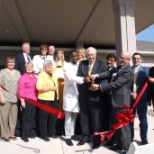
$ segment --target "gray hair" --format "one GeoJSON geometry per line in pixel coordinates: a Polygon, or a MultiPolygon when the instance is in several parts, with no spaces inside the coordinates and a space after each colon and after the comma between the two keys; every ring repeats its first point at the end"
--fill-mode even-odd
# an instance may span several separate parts
{"type": "Polygon", "coordinates": [[[23,43],[22,46],[22,50],[26,45],[30,46],[30,44],[28,43],[23,43]]]}
{"type": "Polygon", "coordinates": [[[97,50],[93,47],[90,47],[86,49],[86,56],[90,50],[91,51],[95,54],[97,54],[97,50]]]}
{"type": "Polygon", "coordinates": [[[46,65],[49,64],[53,65],[53,62],[50,60],[45,60],[43,66],[44,69],[46,65]]]}
{"type": "Polygon", "coordinates": [[[55,47],[52,45],[50,45],[49,48],[53,48],[55,51],[55,47]]]}
{"type": "Polygon", "coordinates": [[[25,65],[25,69],[27,66],[31,66],[34,67],[34,64],[31,62],[26,62],[25,65]]]}

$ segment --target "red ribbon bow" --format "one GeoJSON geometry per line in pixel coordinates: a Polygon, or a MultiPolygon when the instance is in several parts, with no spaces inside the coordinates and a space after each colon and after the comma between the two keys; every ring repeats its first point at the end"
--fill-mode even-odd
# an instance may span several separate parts
{"type": "Polygon", "coordinates": [[[115,134],[116,130],[128,125],[129,122],[133,122],[134,120],[134,115],[132,113],[134,109],[137,105],[148,85],[149,81],[148,79],[147,79],[138,96],[137,97],[135,102],[133,106],[131,107],[133,108],[130,108],[126,105],[121,106],[120,108],[125,109],[126,109],[126,112],[116,113],[117,116],[116,117],[118,121],[117,123],[112,125],[112,130],[103,132],[96,132],[93,134],[94,136],[97,135],[101,135],[101,142],[104,142],[106,138],[107,139],[109,139],[107,140],[111,139],[114,134],[115,134]]]}

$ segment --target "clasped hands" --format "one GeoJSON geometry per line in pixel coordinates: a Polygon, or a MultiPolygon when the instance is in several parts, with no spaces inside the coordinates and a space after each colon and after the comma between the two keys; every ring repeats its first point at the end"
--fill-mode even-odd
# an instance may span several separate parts
{"type": "Polygon", "coordinates": [[[91,83],[91,87],[90,85],[89,90],[94,91],[100,90],[99,89],[99,85],[97,84],[95,84],[95,80],[98,76],[98,74],[95,74],[84,78],[84,82],[89,83],[91,83]]]}
{"type": "Polygon", "coordinates": [[[148,78],[150,83],[153,84],[154,84],[154,78],[152,77],[150,77],[148,78]]]}

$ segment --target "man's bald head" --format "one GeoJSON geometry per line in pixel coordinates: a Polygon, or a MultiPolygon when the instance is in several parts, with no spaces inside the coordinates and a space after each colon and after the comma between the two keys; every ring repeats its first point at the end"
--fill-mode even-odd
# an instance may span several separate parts
{"type": "Polygon", "coordinates": [[[120,58],[119,57],[120,63],[121,64],[119,65],[124,66],[129,64],[131,59],[131,55],[130,52],[122,52],[120,58]]]}

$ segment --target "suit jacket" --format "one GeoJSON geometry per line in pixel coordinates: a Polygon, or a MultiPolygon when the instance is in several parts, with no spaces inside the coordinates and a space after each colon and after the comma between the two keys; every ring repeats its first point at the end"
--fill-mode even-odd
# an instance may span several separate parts
{"type": "MultiPolygon", "coordinates": [[[[148,77],[148,72],[149,72],[148,68],[141,66],[140,65],[138,72],[136,83],[137,91],[138,94],[141,90],[148,77]]],[[[140,100],[140,102],[147,103],[147,92],[146,89],[140,100]]],[[[133,83],[132,85],[132,92],[133,90],[133,83]]],[[[133,67],[132,68],[133,70],[133,67]]]]}
{"type": "Polygon", "coordinates": [[[130,105],[131,101],[130,96],[131,92],[131,88],[133,80],[133,73],[132,69],[130,65],[126,65],[123,69],[116,74],[114,73],[110,83],[103,84],[105,83],[100,83],[100,87],[101,91],[109,91],[113,92],[111,93],[112,99],[111,97],[112,101],[112,105],[115,107],[119,107],[123,105],[131,106],[130,105]]]}
{"type": "Polygon", "coordinates": [[[105,71],[106,72],[102,72],[99,74],[99,78],[106,79],[107,77],[108,81],[109,82],[110,82],[113,74],[117,72],[117,71],[116,67],[112,67],[111,70],[105,71]]]}
{"type": "MultiPolygon", "coordinates": [[[[22,76],[25,72],[25,59],[23,53],[16,55],[16,62],[15,69],[18,70],[21,74],[22,76]]],[[[32,56],[29,55],[31,58],[32,60],[32,56]]]]}
{"type": "MultiPolygon", "coordinates": [[[[92,99],[89,100],[98,101],[99,101],[100,97],[100,91],[90,91],[89,88],[91,84],[87,83],[84,83],[79,86],[79,102],[81,102],[80,99],[86,98],[86,96],[92,99]]],[[[83,77],[87,77],[88,76],[89,62],[88,60],[84,60],[80,62],[77,74],[77,76],[83,77]]],[[[91,74],[98,74],[102,72],[106,71],[106,66],[104,62],[99,60],[96,60],[93,66],[91,74]]],[[[101,78],[96,78],[95,83],[98,84],[102,81],[102,83],[107,83],[107,79],[102,80],[101,78]]]]}
{"type": "MultiPolygon", "coordinates": [[[[147,90],[147,97],[148,101],[151,101],[152,99],[153,106],[154,108],[154,84],[149,83],[147,90]]],[[[149,77],[153,77],[154,79],[154,67],[151,67],[149,71],[149,77]]]]}

